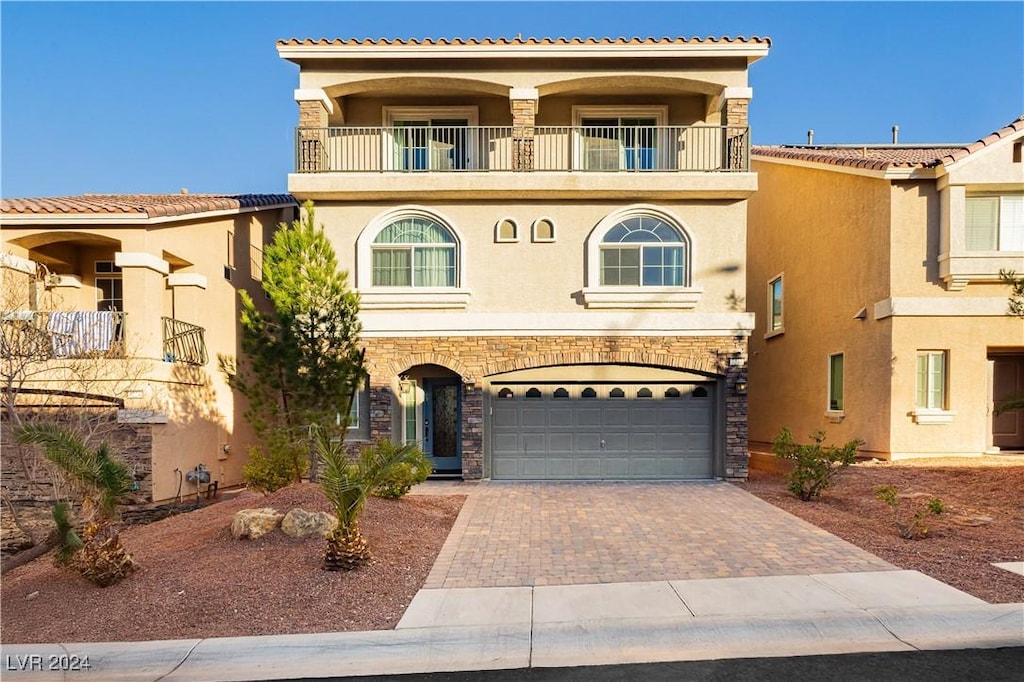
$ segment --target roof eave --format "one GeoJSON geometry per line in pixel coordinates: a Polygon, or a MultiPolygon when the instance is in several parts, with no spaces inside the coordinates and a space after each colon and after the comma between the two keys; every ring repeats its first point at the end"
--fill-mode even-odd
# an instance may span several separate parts
{"type": "Polygon", "coordinates": [[[884,168],[868,168],[841,164],[765,155],[751,153],[751,160],[828,171],[892,181],[899,180],[908,180],[935,179],[944,174],[944,170],[938,167],[900,166],[888,166],[884,168]]]}
{"type": "Polygon", "coordinates": [[[141,226],[154,225],[191,220],[217,218],[254,212],[295,207],[295,203],[282,202],[257,206],[248,206],[226,209],[150,217],[147,213],[134,212],[122,213],[0,213],[0,224],[10,227],[20,226],[25,227],[54,225],[77,226],[102,225],[113,226],[141,226]]]}
{"type": "Polygon", "coordinates": [[[688,57],[745,58],[749,64],[768,55],[770,45],[766,42],[753,43],[743,42],[717,42],[713,43],[619,44],[610,45],[566,44],[511,45],[383,45],[341,44],[278,44],[277,49],[281,58],[297,63],[305,60],[324,59],[468,59],[491,58],[533,59],[554,58],[615,58],[688,57]]]}

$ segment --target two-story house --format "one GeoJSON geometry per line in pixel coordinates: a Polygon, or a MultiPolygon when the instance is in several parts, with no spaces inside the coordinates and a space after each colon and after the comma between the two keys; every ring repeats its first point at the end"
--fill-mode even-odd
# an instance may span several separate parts
{"type": "Polygon", "coordinates": [[[799,439],[822,428],[831,440],[864,439],[866,453],[881,458],[978,455],[987,451],[1024,449],[1024,413],[992,414],[993,401],[1024,390],[1024,320],[1008,315],[1009,287],[1000,282],[1000,270],[1024,271],[1024,117],[976,142],[962,145],[824,145],[755,147],[752,158],[762,187],[750,204],[750,227],[747,245],[749,301],[758,321],[750,345],[750,450],[764,453],[781,426],[789,425],[799,439]]]}
{"type": "MultiPolygon", "coordinates": [[[[290,195],[107,195],[1,200],[0,209],[3,304],[0,310],[4,396],[26,414],[34,410],[70,410],[93,421],[107,420],[111,430],[102,435],[124,451],[134,474],[139,499],[162,501],[206,491],[213,481],[224,487],[243,483],[241,471],[254,438],[242,416],[244,407],[218,370],[217,355],[239,355],[238,289],[247,288],[260,301],[263,247],[279,223],[292,221],[298,208],[290,195]]],[[[45,491],[42,471],[27,470],[8,440],[3,447],[4,490],[17,500],[45,491]]],[[[5,409],[5,427],[12,418],[5,409]]]]}
{"type": "Polygon", "coordinates": [[[747,470],[746,395],[747,339],[754,321],[744,309],[747,202],[758,186],[749,164],[748,68],[769,52],[768,39],[550,39],[516,38],[491,40],[285,40],[276,45],[280,56],[298,66],[295,166],[287,188],[301,202],[309,199],[359,293],[369,375],[354,438],[420,442],[440,475],[501,479],[628,479],[745,478],[747,470]]]}

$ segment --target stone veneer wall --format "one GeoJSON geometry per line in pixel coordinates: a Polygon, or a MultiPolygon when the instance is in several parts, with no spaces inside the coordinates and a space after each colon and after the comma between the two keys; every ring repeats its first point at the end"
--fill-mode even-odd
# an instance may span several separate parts
{"type": "Polygon", "coordinates": [[[483,378],[496,373],[547,366],[609,363],[653,366],[702,372],[724,377],[725,393],[725,478],[746,480],[748,471],[747,430],[747,395],[737,392],[737,383],[746,381],[747,349],[745,337],[721,336],[592,337],[588,336],[497,336],[475,337],[453,336],[449,337],[410,337],[364,338],[370,382],[370,438],[391,438],[393,421],[391,384],[395,377],[417,365],[432,364],[443,366],[459,374],[463,381],[462,423],[463,473],[468,480],[483,477],[483,378]]]}
{"type": "MultiPolygon", "coordinates": [[[[5,421],[0,428],[3,445],[0,455],[0,472],[3,494],[10,503],[20,507],[49,506],[55,499],[54,483],[48,466],[41,453],[36,455],[15,444],[9,423],[5,421]]],[[[105,432],[102,438],[128,466],[134,477],[136,487],[125,501],[128,505],[151,503],[152,499],[152,424],[120,424],[110,423],[110,430],[105,432]]],[[[98,446],[99,440],[89,443],[94,447],[98,446]]]]}

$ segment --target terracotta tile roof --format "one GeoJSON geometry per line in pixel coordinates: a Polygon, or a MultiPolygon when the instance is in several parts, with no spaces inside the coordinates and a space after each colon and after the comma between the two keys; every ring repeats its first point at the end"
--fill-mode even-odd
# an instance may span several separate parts
{"type": "Polygon", "coordinates": [[[76,196],[4,199],[0,200],[0,215],[49,214],[56,215],[75,214],[138,214],[140,218],[183,216],[212,211],[230,210],[297,203],[290,194],[86,194],[76,196]]]}
{"type": "Polygon", "coordinates": [[[718,37],[623,37],[560,37],[552,38],[522,37],[518,36],[513,38],[445,38],[403,39],[399,38],[361,39],[352,38],[344,39],[311,38],[301,39],[294,38],[277,41],[277,46],[322,45],[375,46],[518,46],[557,45],[638,45],[739,43],[762,44],[770,45],[770,38],[754,36],[750,38],[739,36],[732,38],[728,36],[718,37]]]}
{"type": "Polygon", "coordinates": [[[850,145],[790,146],[786,145],[768,146],[754,146],[751,153],[756,156],[790,159],[875,170],[885,170],[895,168],[929,168],[950,164],[1017,132],[1024,130],[1024,115],[1008,125],[975,142],[967,144],[933,145],[850,145]]]}

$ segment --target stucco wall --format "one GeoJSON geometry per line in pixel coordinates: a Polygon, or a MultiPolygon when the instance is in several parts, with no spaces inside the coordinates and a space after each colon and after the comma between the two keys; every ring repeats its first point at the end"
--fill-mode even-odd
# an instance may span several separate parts
{"type": "MultiPolygon", "coordinates": [[[[420,204],[444,219],[465,241],[466,260],[462,269],[462,285],[471,290],[467,312],[575,312],[583,310],[578,293],[585,287],[585,241],[603,217],[630,204],[610,202],[541,202],[525,200],[511,204],[481,201],[455,204],[420,204]],[[530,225],[540,217],[553,219],[557,237],[554,243],[531,242],[530,225]],[[494,243],[495,223],[508,216],[519,224],[520,236],[518,243],[494,243]]],[[[689,232],[693,243],[693,284],[705,288],[695,311],[717,312],[730,310],[730,296],[744,296],[745,282],[743,271],[746,211],[744,202],[691,201],[657,205],[677,217],[689,232]]],[[[354,282],[356,270],[356,238],[375,218],[395,206],[363,203],[342,204],[321,202],[316,207],[317,222],[325,226],[326,232],[334,245],[342,268],[348,270],[354,282]]]]}
{"type": "Polygon", "coordinates": [[[763,447],[787,424],[800,441],[817,430],[825,430],[829,441],[842,442],[855,438],[864,439],[866,452],[888,451],[890,362],[889,320],[873,320],[873,303],[888,296],[890,192],[888,181],[756,161],[753,168],[759,173],[759,191],[750,201],[748,232],[748,309],[756,314],[755,329],[750,341],[750,430],[752,446],[763,447]],[[845,353],[845,415],[840,423],[827,419],[828,355],[845,353]],[[784,333],[766,339],[768,281],[782,273],[784,277],[784,333]],[[865,308],[866,319],[854,319],[865,308]]]}

